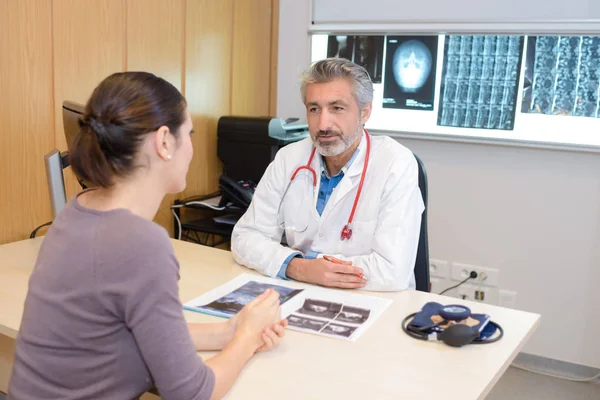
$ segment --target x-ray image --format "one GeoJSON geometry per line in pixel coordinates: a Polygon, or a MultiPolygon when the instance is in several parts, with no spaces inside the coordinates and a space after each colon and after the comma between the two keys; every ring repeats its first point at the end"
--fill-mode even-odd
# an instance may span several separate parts
{"type": "Polygon", "coordinates": [[[523,92],[522,112],[555,115],[589,117],[600,118],[599,106],[600,100],[600,37],[594,36],[528,36],[523,92]]]}
{"type": "Polygon", "coordinates": [[[444,62],[441,79],[438,125],[451,127],[512,130],[514,125],[518,86],[520,74],[524,41],[523,36],[467,35],[448,35],[445,39],[444,62]]]}
{"type": "Polygon", "coordinates": [[[438,36],[388,36],[387,41],[383,102],[383,108],[389,108],[423,110],[433,111],[435,96],[435,83],[438,41],[438,36]]]}
{"type": "Polygon", "coordinates": [[[383,53],[383,48],[384,36],[340,36],[332,35],[328,37],[327,57],[336,57],[345,58],[365,68],[369,74],[373,83],[381,83],[382,79],[383,53]]]}
{"type": "Polygon", "coordinates": [[[528,50],[525,56],[525,64],[524,79],[522,97],[522,107],[521,112],[525,113],[529,112],[531,107],[534,75],[533,73],[534,71],[535,51],[532,51],[532,48],[535,48],[536,40],[536,36],[529,36],[527,39],[527,44],[528,50]]]}

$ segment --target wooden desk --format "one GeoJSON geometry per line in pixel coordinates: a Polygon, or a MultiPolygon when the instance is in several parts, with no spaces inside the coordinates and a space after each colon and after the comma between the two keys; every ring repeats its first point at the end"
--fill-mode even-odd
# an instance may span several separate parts
{"type": "MultiPolygon", "coordinates": [[[[393,298],[393,303],[368,331],[356,342],[347,342],[289,330],[286,338],[275,350],[255,356],[249,363],[227,397],[229,399],[327,399],[480,399],[486,396],[539,324],[539,315],[413,291],[394,293],[368,293],[372,295],[393,298]],[[402,317],[420,309],[426,301],[467,304],[474,312],[488,313],[505,328],[505,337],[496,344],[467,346],[459,349],[449,347],[440,342],[424,342],[413,339],[404,334],[401,327],[402,317]]],[[[2,287],[0,294],[0,390],[6,391],[15,339],[19,327],[29,278],[42,238],[38,238],[0,246],[0,280],[2,287]]],[[[181,266],[180,294],[183,303],[249,270],[234,263],[229,252],[180,241],[172,241],[181,266]]],[[[185,311],[188,321],[208,322],[219,321],[219,318],[185,311]]],[[[203,358],[210,357],[214,352],[199,353],[203,358]]]]}

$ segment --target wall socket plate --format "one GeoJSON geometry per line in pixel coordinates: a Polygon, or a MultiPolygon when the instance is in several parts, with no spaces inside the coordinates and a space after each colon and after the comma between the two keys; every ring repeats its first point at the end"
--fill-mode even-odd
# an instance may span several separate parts
{"type": "MultiPolygon", "coordinates": [[[[499,290],[496,288],[480,285],[466,283],[445,293],[444,296],[488,304],[494,305],[498,305],[499,299],[499,290]]],[[[443,287],[442,286],[448,287],[448,281],[437,283],[433,286],[443,287]]],[[[451,304],[451,300],[450,299],[441,303],[447,304],[451,304]]],[[[476,312],[474,309],[472,312],[476,312]]]]}
{"type": "Polygon", "coordinates": [[[466,283],[457,288],[457,297],[462,299],[494,305],[498,305],[498,297],[499,291],[497,288],[491,287],[475,284],[466,284],[466,283]]]}
{"type": "Polygon", "coordinates": [[[448,261],[433,259],[429,258],[430,276],[435,277],[446,279],[450,279],[451,277],[450,269],[450,265],[448,261]]]}
{"type": "Polygon", "coordinates": [[[457,281],[461,281],[465,279],[469,276],[470,271],[476,271],[479,277],[468,281],[471,284],[477,285],[481,282],[482,285],[493,287],[499,287],[499,271],[496,269],[489,268],[453,262],[451,266],[451,279],[457,281]],[[480,281],[480,280],[484,273],[486,278],[480,281]]]}

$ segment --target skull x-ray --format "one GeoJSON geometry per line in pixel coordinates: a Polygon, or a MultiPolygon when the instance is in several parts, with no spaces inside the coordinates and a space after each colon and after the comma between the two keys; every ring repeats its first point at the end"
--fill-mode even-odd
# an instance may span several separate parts
{"type": "Polygon", "coordinates": [[[369,74],[373,83],[381,83],[382,79],[383,53],[383,44],[384,40],[383,36],[356,36],[332,35],[328,37],[327,57],[336,57],[345,58],[365,68],[369,74]]]}
{"type": "Polygon", "coordinates": [[[394,75],[396,82],[404,92],[415,93],[425,84],[431,70],[432,55],[428,48],[422,42],[415,40],[409,40],[398,47],[394,53],[392,66],[394,75]]]}
{"type": "Polygon", "coordinates": [[[386,66],[384,83],[383,108],[392,108],[426,110],[432,110],[435,98],[435,82],[438,40],[438,36],[389,36],[387,40],[386,66]]]}

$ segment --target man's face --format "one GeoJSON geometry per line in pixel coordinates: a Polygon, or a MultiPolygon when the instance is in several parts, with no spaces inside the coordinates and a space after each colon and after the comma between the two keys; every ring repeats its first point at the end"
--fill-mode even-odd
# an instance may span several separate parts
{"type": "Polygon", "coordinates": [[[370,104],[359,110],[358,105],[352,94],[352,86],[350,82],[344,79],[338,79],[333,81],[324,83],[313,83],[308,85],[306,91],[306,99],[307,119],[312,140],[320,154],[324,156],[337,156],[352,146],[362,134],[362,127],[368,119],[371,109],[370,104]]]}

